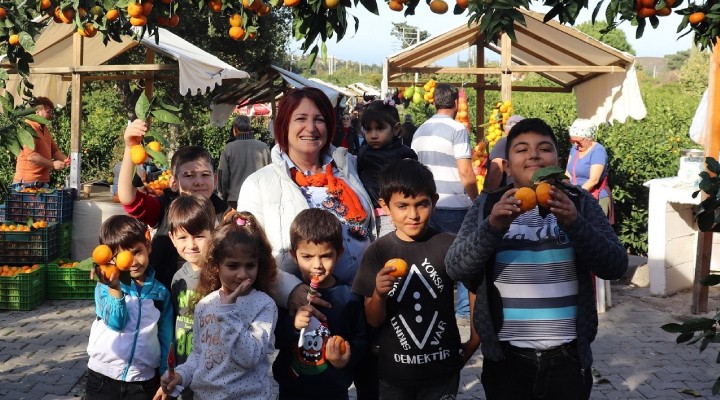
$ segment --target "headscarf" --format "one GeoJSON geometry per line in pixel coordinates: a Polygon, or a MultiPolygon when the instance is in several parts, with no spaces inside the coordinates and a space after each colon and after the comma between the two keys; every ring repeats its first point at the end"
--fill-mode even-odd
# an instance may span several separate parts
{"type": "Polygon", "coordinates": [[[596,129],[595,125],[590,120],[586,119],[576,119],[569,128],[569,136],[571,137],[586,138],[593,139],[596,129]]]}

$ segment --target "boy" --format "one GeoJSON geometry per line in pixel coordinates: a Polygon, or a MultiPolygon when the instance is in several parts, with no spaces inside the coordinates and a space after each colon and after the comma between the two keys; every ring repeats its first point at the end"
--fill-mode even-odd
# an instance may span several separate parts
{"type": "Polygon", "coordinates": [[[129,282],[122,282],[116,273],[109,280],[99,273],[95,293],[95,308],[97,316],[92,325],[89,339],[88,352],[89,356],[86,399],[119,399],[122,393],[126,393],[125,399],[151,399],[159,387],[158,373],[163,374],[167,368],[167,355],[172,342],[173,316],[172,305],[169,291],[156,280],[153,268],[149,266],[150,243],[145,235],[147,227],[143,223],[129,216],[115,215],[103,222],[100,233],[100,243],[108,245],[115,254],[125,249],[133,253],[133,263],[129,271],[129,282]]]}
{"type": "Polygon", "coordinates": [[[165,194],[157,197],[140,192],[131,184],[135,170],[130,154],[132,146],[140,143],[147,130],[147,124],[142,120],[135,120],[126,129],[124,133],[125,150],[118,182],[118,197],[127,213],[157,230],[152,240],[153,252],[150,262],[157,270],[157,279],[169,288],[172,278],[178,268],[178,253],[172,244],[168,236],[169,221],[166,217],[168,206],[179,194],[196,194],[211,199],[218,221],[222,222],[222,217],[229,209],[227,203],[214,194],[217,178],[214,172],[212,158],[208,151],[198,146],[189,146],[178,149],[171,159],[172,174],[170,180],[171,190],[166,190],[165,194]]]}
{"type": "Polygon", "coordinates": [[[454,399],[457,393],[461,368],[479,346],[479,340],[474,334],[469,342],[462,344],[454,313],[453,282],[446,272],[444,261],[446,252],[455,237],[451,234],[439,232],[427,227],[438,195],[432,173],[416,160],[404,159],[389,164],[380,180],[379,202],[386,214],[391,216],[396,228],[395,232],[382,237],[370,245],[366,251],[353,285],[353,291],[365,297],[365,312],[367,324],[377,329],[378,355],[378,373],[380,380],[380,399],[454,399]],[[382,265],[392,258],[401,258],[407,262],[409,273],[403,277],[397,278],[390,275],[396,267],[382,265]]]}
{"type": "Polygon", "coordinates": [[[354,369],[366,349],[365,324],[362,298],[352,293],[349,286],[340,284],[333,275],[335,264],[343,250],[342,226],[336,217],[324,210],[313,208],[300,212],[293,221],[290,229],[291,255],[299,267],[299,273],[304,283],[310,284],[313,278],[319,281],[317,289],[322,299],[332,304],[331,308],[318,307],[327,319],[322,324],[314,317],[310,306],[300,307],[294,317],[286,312],[280,312],[276,332],[276,343],[279,353],[273,365],[273,375],[279,386],[280,399],[348,399],[348,389],[353,381],[354,369]],[[341,351],[342,344],[346,339],[345,352],[341,351]]]}
{"type": "Polygon", "coordinates": [[[625,273],[628,263],[627,255],[597,202],[589,193],[578,187],[563,189],[552,187],[548,214],[543,219],[537,207],[524,213],[519,208],[521,201],[512,197],[519,188],[533,186],[531,179],[535,171],[545,166],[558,166],[557,142],[551,128],[541,119],[531,118],[518,122],[507,136],[505,171],[513,180],[514,188],[504,188],[482,193],[469,212],[457,237],[447,254],[448,273],[456,279],[464,280],[477,290],[474,321],[482,340],[483,365],[482,382],[488,400],[545,398],[559,400],[589,399],[593,381],[591,373],[592,357],[590,345],[596,335],[598,321],[591,272],[603,279],[618,279],[625,273]]]}
{"type": "MultiPolygon", "coordinates": [[[[175,326],[175,360],[177,365],[184,364],[192,350],[193,326],[193,314],[189,312],[193,304],[199,301],[195,292],[199,282],[201,269],[199,263],[203,252],[208,246],[215,224],[216,216],[212,202],[208,198],[198,195],[181,195],[170,204],[167,216],[169,223],[169,236],[179,255],[186,261],[173,277],[171,287],[171,292],[173,304],[176,311],[175,326]]],[[[190,389],[186,387],[180,398],[184,400],[192,399],[193,395],[190,389]]]]}

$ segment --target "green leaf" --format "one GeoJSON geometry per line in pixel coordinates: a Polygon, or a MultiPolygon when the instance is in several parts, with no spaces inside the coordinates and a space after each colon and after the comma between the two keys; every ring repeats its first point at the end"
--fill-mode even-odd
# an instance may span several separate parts
{"type": "Polygon", "coordinates": [[[685,329],[683,329],[683,326],[677,323],[667,323],[669,324],[662,325],[661,328],[662,329],[667,332],[672,333],[681,333],[685,332],[685,329]]]}
{"type": "Polygon", "coordinates": [[[142,92],[137,101],[135,105],[135,113],[137,118],[144,120],[147,118],[148,112],[150,108],[150,104],[149,100],[144,92],[142,92]]]}
{"type": "Polygon", "coordinates": [[[720,274],[712,274],[704,276],[700,279],[700,283],[703,285],[708,286],[714,286],[720,284],[720,274]]]}
{"type": "Polygon", "coordinates": [[[716,175],[720,175],[720,164],[715,158],[711,157],[706,157],[705,161],[707,169],[708,170],[716,175]]]}
{"type": "Polygon", "coordinates": [[[676,343],[681,344],[679,343],[683,343],[693,338],[694,334],[694,332],[685,332],[681,334],[676,338],[676,343]]]}
{"type": "Polygon", "coordinates": [[[16,157],[18,156],[21,150],[21,147],[17,140],[12,139],[14,140],[11,140],[7,143],[6,148],[12,152],[16,157]]]}
{"type": "Polygon", "coordinates": [[[713,319],[704,317],[695,317],[697,318],[692,318],[684,322],[683,325],[687,330],[698,331],[703,331],[709,329],[713,329],[717,321],[713,319]]]}
{"type": "Polygon", "coordinates": [[[712,394],[714,395],[718,395],[716,394],[720,393],[720,376],[715,382],[712,389],[712,394]]]}
{"type": "Polygon", "coordinates": [[[536,171],[533,175],[531,179],[534,182],[545,181],[551,179],[561,180],[565,178],[565,170],[557,166],[546,166],[536,171]]]}
{"type": "Polygon", "coordinates": [[[167,157],[164,153],[155,151],[145,146],[145,149],[149,156],[153,159],[153,163],[154,163],[159,166],[165,167],[169,167],[167,157]]]}
{"type": "Polygon", "coordinates": [[[75,268],[79,269],[80,270],[89,271],[93,269],[94,268],[94,264],[92,260],[92,258],[88,258],[79,262],[77,266],[75,268]]]}
{"type": "Polygon", "coordinates": [[[26,116],[24,117],[30,120],[41,124],[46,125],[50,124],[50,121],[43,117],[34,113],[34,110],[33,113],[26,116]]]}
{"type": "Polygon", "coordinates": [[[153,128],[150,128],[146,134],[145,139],[150,141],[154,140],[159,142],[163,148],[165,148],[169,147],[169,143],[165,137],[153,128]]]}
{"type": "Polygon", "coordinates": [[[23,127],[18,126],[17,135],[18,140],[22,145],[34,150],[35,146],[33,134],[23,127]]]}
{"type": "Polygon", "coordinates": [[[165,110],[175,112],[180,112],[182,109],[182,107],[178,106],[171,105],[164,102],[159,98],[155,99],[157,100],[158,106],[165,110]]]}
{"type": "Polygon", "coordinates": [[[379,15],[378,8],[376,1],[377,0],[360,0],[360,3],[370,12],[376,15],[379,15]]]}
{"type": "Polygon", "coordinates": [[[159,109],[151,110],[150,113],[157,121],[173,124],[182,124],[182,121],[175,115],[168,111],[159,109]]]}
{"type": "Polygon", "coordinates": [[[31,52],[35,50],[35,44],[33,40],[31,35],[24,31],[19,33],[19,38],[20,44],[27,52],[31,52]]]}

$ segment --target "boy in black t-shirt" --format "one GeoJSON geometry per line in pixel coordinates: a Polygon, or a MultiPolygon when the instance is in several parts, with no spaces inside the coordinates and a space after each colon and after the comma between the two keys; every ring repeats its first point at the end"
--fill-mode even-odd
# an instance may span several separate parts
{"type": "Polygon", "coordinates": [[[429,229],[428,223],[438,197],[432,173],[416,160],[404,159],[389,164],[380,180],[379,203],[394,222],[396,231],[377,240],[367,248],[353,285],[353,291],[365,297],[365,314],[368,325],[378,328],[378,372],[380,379],[380,399],[454,399],[457,393],[461,368],[479,346],[479,338],[473,334],[467,343],[461,343],[454,312],[453,280],[447,275],[444,260],[447,250],[454,240],[454,235],[429,229]],[[402,277],[392,277],[395,267],[383,267],[392,258],[401,258],[408,263],[408,274],[402,277]]]}

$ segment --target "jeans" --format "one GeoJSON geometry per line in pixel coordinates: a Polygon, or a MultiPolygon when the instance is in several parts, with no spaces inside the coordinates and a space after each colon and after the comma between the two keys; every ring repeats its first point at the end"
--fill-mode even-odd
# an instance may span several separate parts
{"type": "MultiPolygon", "coordinates": [[[[431,216],[429,223],[430,227],[441,232],[458,233],[467,212],[467,210],[440,209],[436,208],[431,216]]],[[[458,317],[469,318],[470,314],[469,296],[468,291],[461,282],[457,282],[457,294],[455,312],[458,317]]]]}
{"type": "Polygon", "coordinates": [[[578,359],[576,346],[572,344],[564,345],[555,349],[540,351],[518,348],[503,342],[506,358],[500,361],[492,361],[487,358],[483,359],[483,368],[481,379],[487,400],[578,400],[589,399],[592,388],[593,380],[590,368],[581,369],[578,359]]]}
{"type": "Polygon", "coordinates": [[[384,380],[380,380],[380,400],[452,400],[456,398],[459,386],[460,378],[460,372],[443,379],[436,379],[429,381],[418,381],[411,387],[403,387],[394,385],[384,380]]]}
{"type": "Polygon", "coordinates": [[[158,376],[154,379],[147,381],[128,382],[115,380],[89,369],[88,370],[85,400],[151,400],[160,386],[158,376]]]}

